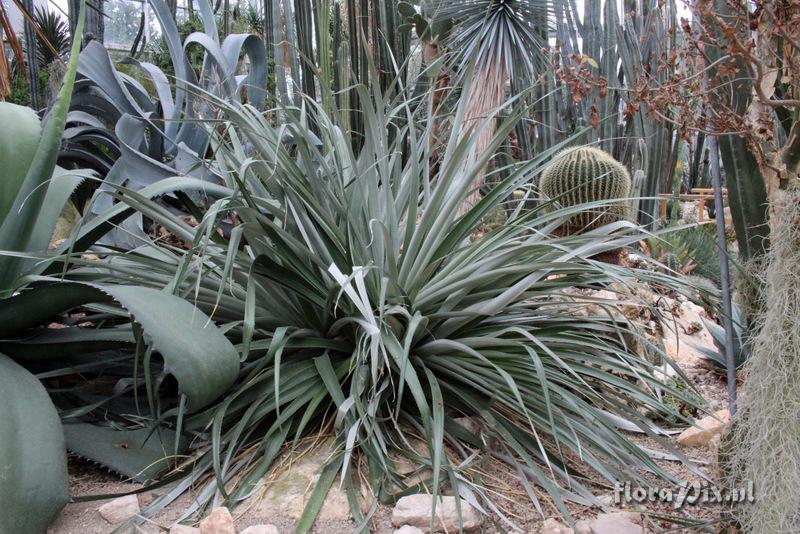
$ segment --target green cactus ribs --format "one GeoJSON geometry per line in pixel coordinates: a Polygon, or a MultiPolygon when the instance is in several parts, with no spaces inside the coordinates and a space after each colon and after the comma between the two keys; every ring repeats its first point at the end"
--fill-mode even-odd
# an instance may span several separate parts
{"type": "Polygon", "coordinates": [[[683,270],[683,263],[677,254],[671,252],[667,252],[660,257],[658,261],[662,264],[664,268],[662,270],[667,273],[681,273],[683,270]]]}
{"type": "Polygon", "coordinates": [[[629,174],[624,165],[602,150],[592,147],[579,147],[566,150],[554,159],[542,173],[539,186],[542,196],[563,206],[573,206],[605,200],[620,199],[617,201],[597,207],[590,207],[574,215],[559,228],[559,233],[568,235],[583,232],[621,220],[628,219],[628,203],[625,199],[630,196],[632,182],[629,174]]]}

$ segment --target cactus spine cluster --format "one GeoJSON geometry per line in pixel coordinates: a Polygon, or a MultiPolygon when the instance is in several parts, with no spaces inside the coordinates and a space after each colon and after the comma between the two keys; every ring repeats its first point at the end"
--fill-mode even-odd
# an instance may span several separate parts
{"type": "MultiPolygon", "coordinates": [[[[632,182],[627,169],[611,156],[602,150],[591,147],[580,147],[566,150],[554,159],[542,173],[539,186],[542,196],[555,201],[562,206],[572,206],[597,201],[615,199],[624,199],[630,195],[632,182]]],[[[628,201],[620,200],[619,202],[590,208],[572,217],[562,228],[565,233],[576,233],[605,225],[628,217],[628,201]]]]}

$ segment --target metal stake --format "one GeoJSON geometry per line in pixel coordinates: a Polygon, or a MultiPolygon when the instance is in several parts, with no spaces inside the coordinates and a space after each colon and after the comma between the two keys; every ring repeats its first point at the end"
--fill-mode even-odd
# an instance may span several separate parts
{"type": "Polygon", "coordinates": [[[734,349],[731,295],[724,208],[720,173],[719,150],[718,140],[716,136],[709,136],[708,140],[710,152],[712,182],[714,193],[716,216],[716,223],[718,244],[720,251],[720,276],[723,319],[723,324],[725,332],[725,356],[727,371],[727,384],[729,411],[732,417],[736,411],[736,367],[734,349]]]}

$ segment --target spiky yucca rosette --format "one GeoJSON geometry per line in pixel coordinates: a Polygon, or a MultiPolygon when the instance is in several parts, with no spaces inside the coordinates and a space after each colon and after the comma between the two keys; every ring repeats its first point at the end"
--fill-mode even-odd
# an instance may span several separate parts
{"type": "MultiPolygon", "coordinates": [[[[303,112],[287,108],[279,128],[253,107],[210,99],[222,110],[224,121],[207,124],[215,158],[205,162],[219,184],[183,177],[169,178],[136,192],[118,187],[119,205],[97,218],[96,226],[116,221],[125,209],[136,210],[170,231],[183,247],[152,239],[133,251],[106,251],[98,258],[71,257],[68,287],[58,276],[0,305],[0,335],[26,338],[16,346],[20,357],[47,342],[47,354],[81,353],[76,361],[29,359],[29,368],[58,378],[47,382],[58,404],[83,422],[109,431],[68,435],[73,450],[90,437],[95,445],[80,449],[96,456],[97,440],[111,440],[120,428],[152,430],[174,472],[155,475],[160,481],[181,480],[141,513],[148,518],[191,488],[197,496],[186,513],[199,515],[207,505],[241,503],[263,484],[282,448],[321,430],[333,436],[329,458],[296,529],[307,533],[334,483],[347,492],[356,523],[368,524],[359,502],[362,488],[387,505],[404,494],[453,492],[481,511],[511,523],[482,476],[482,460],[494,458],[511,466],[539,511],[570,515],[567,502],[600,506],[591,479],[642,481],[643,471],[670,477],[628,432],[646,433],[680,456],[643,412],[682,416],[662,401],[659,390],[692,404],[685,394],[658,381],[658,367],[625,343],[631,336],[646,337],[615,313],[576,318],[567,291],[643,285],[649,278],[671,286],[681,282],[664,275],[600,263],[592,257],[639,241],[644,235],[631,228],[600,227],[586,234],[553,236],[553,230],[584,207],[514,210],[506,222],[472,240],[483,219],[535,176],[561,145],[519,164],[461,217],[459,208],[483,168],[517,124],[516,116],[500,122],[487,150],[474,154],[479,134],[451,137],[435,179],[426,164],[432,125],[408,102],[389,101],[359,86],[367,133],[357,154],[344,128],[311,99],[303,112]],[[209,201],[194,206],[200,225],[194,228],[152,199],[161,193],[201,189],[209,201]],[[47,320],[69,321],[62,312],[89,303],[74,329],[30,329],[47,320]],[[238,223],[226,238],[217,231],[233,215],[238,223]],[[39,320],[19,323],[25,301],[39,320]],[[461,417],[471,418],[480,431],[460,426],[461,417]],[[177,437],[187,438],[189,450],[183,450],[177,437]],[[53,298],[66,289],[66,301],[53,298]],[[411,462],[415,473],[400,468],[411,462]]],[[[134,472],[141,448],[137,442],[115,453],[121,466],[134,472]]],[[[612,312],[617,299],[597,299],[612,312]]]]}

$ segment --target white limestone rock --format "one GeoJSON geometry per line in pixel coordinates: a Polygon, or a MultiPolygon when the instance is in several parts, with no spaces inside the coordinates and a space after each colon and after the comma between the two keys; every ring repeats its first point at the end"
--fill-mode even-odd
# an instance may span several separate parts
{"type": "Polygon", "coordinates": [[[112,525],[116,525],[133,518],[140,513],[140,509],[138,499],[136,495],[127,495],[122,497],[116,498],[100,506],[97,510],[105,520],[112,525]]]}
{"type": "MultiPolygon", "coordinates": [[[[397,501],[392,514],[392,524],[398,527],[406,525],[417,527],[425,530],[429,530],[432,514],[432,494],[417,494],[403,497],[397,501]]],[[[456,505],[456,498],[452,496],[440,496],[436,506],[436,520],[434,524],[435,531],[459,531],[459,517],[456,505]]],[[[461,512],[461,521],[465,532],[473,531],[479,529],[482,523],[482,518],[479,512],[466,501],[461,498],[460,502],[461,512]]]]}

